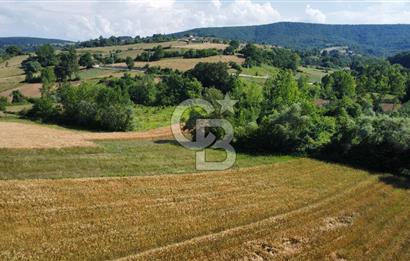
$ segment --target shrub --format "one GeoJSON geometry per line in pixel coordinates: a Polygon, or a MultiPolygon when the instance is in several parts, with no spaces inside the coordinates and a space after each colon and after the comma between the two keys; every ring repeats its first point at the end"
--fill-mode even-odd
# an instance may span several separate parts
{"type": "Polygon", "coordinates": [[[124,131],[132,129],[133,113],[129,97],[125,90],[121,90],[120,88],[110,88],[104,85],[95,85],[86,83],[79,86],[72,86],[68,85],[64,86],[59,89],[59,95],[62,106],[62,117],[64,121],[80,126],[89,127],[110,131],[124,131]]]}
{"type": "Polygon", "coordinates": [[[184,53],[183,57],[186,58],[200,58],[214,56],[221,54],[222,53],[215,49],[202,49],[198,50],[192,49],[190,49],[184,53]]]}
{"type": "Polygon", "coordinates": [[[127,67],[130,71],[134,66],[134,61],[131,57],[127,56],[125,60],[125,62],[127,66],[127,67]]]}
{"type": "Polygon", "coordinates": [[[109,106],[101,108],[97,110],[99,123],[98,123],[100,128],[110,131],[125,131],[133,129],[133,110],[132,106],[126,106],[122,104],[117,103],[109,106]]]}
{"type": "Polygon", "coordinates": [[[33,106],[27,113],[25,116],[38,120],[40,120],[46,122],[54,122],[59,120],[59,110],[56,104],[51,98],[44,97],[35,100],[33,106]]]}
{"type": "Polygon", "coordinates": [[[26,100],[24,96],[21,92],[20,90],[15,90],[11,93],[12,99],[12,103],[16,104],[20,103],[24,103],[26,100]]]}
{"type": "Polygon", "coordinates": [[[221,62],[215,63],[204,63],[199,63],[191,70],[187,73],[197,78],[201,82],[203,86],[207,88],[214,87],[220,90],[225,93],[233,89],[235,85],[236,78],[230,75],[228,71],[228,67],[226,63],[221,62]]]}
{"type": "MultiPolygon", "coordinates": [[[[259,128],[255,132],[257,142],[255,144],[260,149],[265,149],[276,152],[287,153],[307,153],[319,150],[330,142],[335,130],[335,122],[329,117],[322,117],[316,113],[310,104],[294,104],[280,111],[275,111],[263,118],[259,128]]],[[[253,137],[251,137],[251,143],[253,137]]]]}
{"type": "Polygon", "coordinates": [[[119,88],[110,88],[101,84],[98,85],[85,83],[78,86],[73,86],[66,84],[60,87],[57,92],[59,103],[50,97],[45,97],[35,100],[33,107],[25,116],[44,121],[50,121],[90,128],[109,131],[122,131],[131,130],[133,126],[133,109],[128,94],[119,88]]]}
{"type": "Polygon", "coordinates": [[[242,71],[242,68],[238,63],[231,61],[228,63],[231,68],[236,70],[240,72],[242,71]]]}
{"type": "Polygon", "coordinates": [[[202,91],[202,86],[200,82],[194,78],[185,77],[182,75],[176,73],[172,73],[164,78],[161,84],[158,85],[157,104],[164,105],[175,105],[187,99],[192,98],[200,98],[202,91]]]}
{"type": "Polygon", "coordinates": [[[6,109],[6,107],[8,103],[8,101],[6,97],[0,97],[0,111],[5,111],[6,109]]]}

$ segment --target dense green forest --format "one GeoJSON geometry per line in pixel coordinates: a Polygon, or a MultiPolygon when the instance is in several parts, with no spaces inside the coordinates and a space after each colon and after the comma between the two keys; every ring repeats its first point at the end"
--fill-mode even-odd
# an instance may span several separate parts
{"type": "Polygon", "coordinates": [[[278,45],[295,49],[300,49],[323,48],[327,46],[342,45],[346,45],[364,54],[382,56],[388,56],[398,52],[410,49],[410,25],[339,25],[317,24],[301,23],[282,22],[267,25],[228,27],[200,28],[173,34],[173,36],[181,37],[185,35],[210,36],[225,39],[234,39],[248,42],[263,43],[278,45]]]}
{"type": "MultiPolygon", "coordinates": [[[[96,47],[122,45],[144,42],[163,42],[177,39],[189,35],[213,37],[222,39],[237,40],[248,42],[272,44],[299,50],[305,50],[340,45],[347,46],[358,52],[368,55],[381,56],[390,56],[403,51],[410,49],[410,25],[399,24],[395,25],[339,25],[319,24],[284,22],[265,25],[229,27],[201,28],[167,35],[157,34],[147,37],[142,37],[138,36],[102,37],[76,43],[78,47],[96,47]]],[[[54,39],[49,39],[25,37],[4,37],[0,39],[0,48],[9,45],[18,45],[25,49],[44,44],[56,44],[60,45],[69,43],[69,41],[54,39]]]]}
{"type": "Polygon", "coordinates": [[[14,45],[20,47],[22,50],[27,51],[31,51],[35,50],[35,48],[41,45],[47,44],[58,45],[64,45],[72,43],[73,42],[65,40],[57,39],[42,38],[32,37],[0,37],[0,51],[1,49],[5,50],[8,46],[14,45]]]}

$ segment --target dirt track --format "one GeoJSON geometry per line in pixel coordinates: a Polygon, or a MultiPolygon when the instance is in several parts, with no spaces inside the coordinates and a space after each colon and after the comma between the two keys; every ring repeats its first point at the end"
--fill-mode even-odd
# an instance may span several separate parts
{"type": "Polygon", "coordinates": [[[90,132],[81,134],[82,138],[86,140],[114,140],[141,139],[147,139],[147,140],[163,138],[171,137],[172,135],[171,128],[169,127],[160,127],[162,128],[153,129],[148,131],[140,132],[116,132],[98,133],[94,133],[90,132]]]}
{"type": "Polygon", "coordinates": [[[172,136],[171,129],[167,127],[160,128],[144,132],[120,132],[104,133],[78,132],[53,128],[32,124],[27,124],[11,122],[0,122],[0,148],[55,148],[78,147],[85,147],[96,146],[91,140],[104,140],[127,139],[158,139],[172,136]]]}

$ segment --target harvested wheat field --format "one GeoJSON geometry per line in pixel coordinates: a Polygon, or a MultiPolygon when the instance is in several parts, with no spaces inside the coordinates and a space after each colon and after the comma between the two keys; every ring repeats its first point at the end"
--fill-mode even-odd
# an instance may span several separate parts
{"type": "Polygon", "coordinates": [[[207,42],[208,43],[194,43],[182,45],[173,46],[173,48],[190,49],[198,49],[196,50],[203,49],[215,49],[224,50],[224,49],[229,46],[226,44],[215,43],[211,43],[207,42]]]}
{"type": "Polygon", "coordinates": [[[10,98],[11,93],[15,90],[19,90],[24,96],[29,97],[39,97],[41,96],[41,92],[40,90],[42,86],[42,84],[40,83],[26,83],[16,88],[5,91],[0,93],[0,96],[8,97],[10,98]]]}
{"type": "Polygon", "coordinates": [[[298,159],[293,161],[223,172],[145,177],[84,179],[0,181],[0,259],[73,260],[93,259],[156,260],[233,260],[282,260],[286,259],[307,260],[410,260],[410,197],[409,184],[389,176],[378,176],[343,166],[306,159],[298,159]]]}
{"type": "MultiPolygon", "coordinates": [[[[176,58],[162,59],[158,61],[150,62],[135,62],[135,68],[141,68],[148,64],[151,66],[159,66],[162,68],[166,68],[177,69],[182,71],[186,71],[191,69],[195,67],[195,65],[201,62],[228,62],[232,61],[241,64],[245,61],[245,59],[234,55],[222,55],[218,56],[214,56],[203,58],[190,58],[192,59],[176,58]]],[[[112,64],[114,67],[125,68],[127,66],[123,63],[112,64]]]]}
{"type": "Polygon", "coordinates": [[[11,148],[15,149],[28,148],[55,148],[78,147],[86,147],[95,146],[95,144],[84,139],[80,134],[70,131],[46,127],[35,124],[27,124],[12,122],[0,122],[0,148],[11,148]]]}
{"type": "Polygon", "coordinates": [[[35,124],[26,124],[14,122],[0,122],[0,148],[11,148],[15,149],[24,148],[56,148],[79,147],[86,147],[95,146],[92,140],[142,139],[155,139],[164,138],[172,136],[171,127],[164,127],[143,132],[114,132],[108,133],[86,132],[79,132],[55,128],[46,127],[35,124]]]}
{"type": "Polygon", "coordinates": [[[149,139],[147,140],[166,138],[172,137],[172,133],[171,129],[168,125],[167,127],[162,127],[146,131],[140,132],[99,132],[101,133],[91,132],[83,133],[82,135],[83,139],[88,140],[122,140],[145,139],[149,139]]]}

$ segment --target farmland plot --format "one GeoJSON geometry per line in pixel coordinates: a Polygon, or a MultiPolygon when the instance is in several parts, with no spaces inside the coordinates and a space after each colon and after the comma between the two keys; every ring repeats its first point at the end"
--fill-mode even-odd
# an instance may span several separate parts
{"type": "Polygon", "coordinates": [[[1,181],[0,186],[0,254],[0,259],[55,259],[66,260],[95,259],[153,260],[157,259],[170,260],[201,259],[218,260],[241,259],[245,260],[324,259],[333,260],[394,259],[408,260],[410,256],[409,240],[410,222],[408,218],[410,211],[408,183],[396,180],[389,176],[378,176],[354,169],[307,159],[292,160],[294,161],[228,171],[195,174],[124,178],[1,181]]]}

